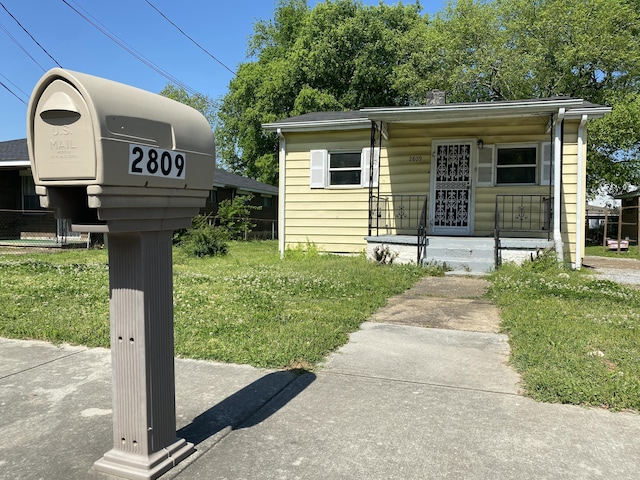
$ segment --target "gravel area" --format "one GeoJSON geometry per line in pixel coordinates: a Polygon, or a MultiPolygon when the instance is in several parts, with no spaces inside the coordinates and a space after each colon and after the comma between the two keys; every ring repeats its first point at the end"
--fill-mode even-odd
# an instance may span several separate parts
{"type": "Polygon", "coordinates": [[[640,261],[635,259],[623,258],[597,257],[588,256],[583,259],[583,266],[595,272],[596,276],[601,279],[627,284],[640,285],[640,261]]]}

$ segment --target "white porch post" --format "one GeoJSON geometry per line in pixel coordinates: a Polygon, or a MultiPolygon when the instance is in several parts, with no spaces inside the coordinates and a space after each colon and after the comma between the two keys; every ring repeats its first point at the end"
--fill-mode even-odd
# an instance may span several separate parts
{"type": "Polygon", "coordinates": [[[584,253],[585,205],[586,201],[585,192],[585,162],[586,160],[584,150],[585,144],[587,115],[582,115],[578,131],[578,154],[577,161],[578,165],[577,194],[576,219],[576,257],[575,268],[580,270],[584,253]]]}
{"type": "Polygon", "coordinates": [[[279,191],[278,214],[278,238],[279,252],[282,259],[284,257],[285,249],[285,189],[286,171],[285,167],[286,151],[286,139],[279,127],[277,131],[280,146],[279,151],[279,191]]]}
{"type": "Polygon", "coordinates": [[[564,255],[561,231],[561,205],[562,183],[561,173],[562,151],[562,125],[565,113],[565,108],[560,108],[556,117],[554,135],[554,147],[553,151],[554,155],[553,164],[554,169],[553,173],[554,193],[553,218],[553,234],[556,253],[558,261],[563,263],[564,259],[564,255]]]}

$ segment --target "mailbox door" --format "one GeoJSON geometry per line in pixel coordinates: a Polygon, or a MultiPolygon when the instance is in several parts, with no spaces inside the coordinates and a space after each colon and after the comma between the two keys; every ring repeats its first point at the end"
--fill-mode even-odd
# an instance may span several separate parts
{"type": "Polygon", "coordinates": [[[43,92],[36,107],[34,122],[34,154],[38,161],[34,169],[37,184],[42,180],[66,180],[87,181],[96,179],[96,154],[94,130],[89,109],[84,99],[75,87],[61,79],[55,79],[43,92]]]}

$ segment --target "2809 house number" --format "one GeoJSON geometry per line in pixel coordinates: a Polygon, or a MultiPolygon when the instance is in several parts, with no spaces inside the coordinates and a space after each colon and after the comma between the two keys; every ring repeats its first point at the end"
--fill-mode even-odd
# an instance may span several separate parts
{"type": "Polygon", "coordinates": [[[186,161],[186,155],[179,152],[132,144],[129,150],[129,174],[160,177],[164,178],[181,179],[185,179],[186,161]]]}

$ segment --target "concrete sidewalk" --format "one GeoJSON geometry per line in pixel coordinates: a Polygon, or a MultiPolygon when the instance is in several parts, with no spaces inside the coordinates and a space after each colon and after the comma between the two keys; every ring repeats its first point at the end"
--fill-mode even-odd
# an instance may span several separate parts
{"type": "MultiPolygon", "coordinates": [[[[302,375],[243,366],[176,359],[176,395],[178,435],[196,444],[196,452],[161,478],[174,479],[637,479],[640,468],[640,415],[561,405],[540,404],[518,395],[518,376],[506,363],[509,352],[506,336],[497,333],[464,331],[384,322],[378,315],[375,322],[368,322],[316,372],[302,375]]],[[[0,339],[0,479],[108,479],[92,470],[93,463],[112,447],[110,368],[109,350],[54,346],[41,342],[0,339]]],[[[430,309],[443,299],[414,292],[404,298],[417,309],[430,309]]],[[[402,309],[401,300],[395,299],[388,308],[402,309]]]]}

